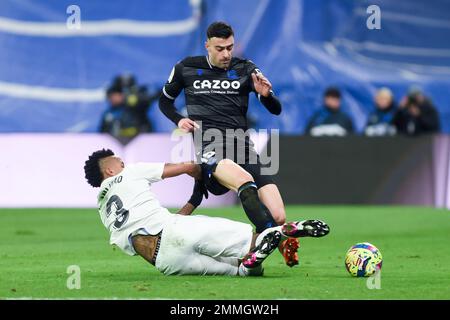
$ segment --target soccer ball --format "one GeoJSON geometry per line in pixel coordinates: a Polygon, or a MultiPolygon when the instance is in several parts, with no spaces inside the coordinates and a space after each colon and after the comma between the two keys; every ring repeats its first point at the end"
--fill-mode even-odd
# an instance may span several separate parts
{"type": "Polygon", "coordinates": [[[358,243],[350,248],[346,254],[345,263],[346,269],[352,276],[357,277],[367,277],[373,275],[377,271],[381,269],[382,265],[382,256],[380,251],[373,245],[367,242],[362,243],[358,243]]]}

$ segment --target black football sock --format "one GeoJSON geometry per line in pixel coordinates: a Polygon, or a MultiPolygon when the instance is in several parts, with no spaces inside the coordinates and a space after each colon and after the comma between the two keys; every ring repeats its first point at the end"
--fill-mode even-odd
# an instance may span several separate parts
{"type": "Polygon", "coordinates": [[[257,187],[254,182],[245,182],[238,190],[238,195],[240,199],[245,212],[250,221],[255,225],[256,229],[256,233],[260,233],[264,230],[270,227],[273,227],[277,225],[268,209],[264,205],[260,200],[258,196],[257,187]]]}

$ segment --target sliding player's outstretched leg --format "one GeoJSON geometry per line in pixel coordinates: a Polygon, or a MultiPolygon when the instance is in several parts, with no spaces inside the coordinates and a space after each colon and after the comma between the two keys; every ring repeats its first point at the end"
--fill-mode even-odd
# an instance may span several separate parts
{"type": "Polygon", "coordinates": [[[324,222],[320,220],[301,220],[303,221],[292,222],[288,222],[282,225],[264,230],[257,239],[255,243],[258,247],[260,239],[266,235],[274,231],[279,231],[282,236],[280,243],[280,250],[285,258],[286,260],[286,264],[291,267],[298,264],[298,258],[296,259],[299,243],[296,238],[303,237],[322,237],[328,234],[330,230],[329,226],[324,222]]]}
{"type": "Polygon", "coordinates": [[[239,267],[239,275],[244,276],[259,276],[263,274],[263,270],[262,263],[278,246],[282,237],[281,231],[277,230],[272,230],[269,232],[265,232],[264,235],[259,235],[255,242],[259,244],[255,248],[245,255],[239,267]]]}

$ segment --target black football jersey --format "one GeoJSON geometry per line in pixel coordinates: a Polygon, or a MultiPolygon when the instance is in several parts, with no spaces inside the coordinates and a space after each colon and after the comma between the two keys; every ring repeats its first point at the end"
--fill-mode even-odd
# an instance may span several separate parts
{"type": "Polygon", "coordinates": [[[202,121],[202,128],[203,132],[211,128],[220,129],[223,133],[227,129],[240,129],[247,130],[247,120],[246,116],[248,108],[249,95],[254,89],[251,74],[260,72],[252,61],[233,57],[231,61],[230,66],[227,70],[215,67],[210,62],[208,56],[196,56],[186,58],[175,65],[166,84],[163,88],[163,94],[168,98],[173,100],[184,90],[186,105],[189,118],[196,121],[202,121]]]}

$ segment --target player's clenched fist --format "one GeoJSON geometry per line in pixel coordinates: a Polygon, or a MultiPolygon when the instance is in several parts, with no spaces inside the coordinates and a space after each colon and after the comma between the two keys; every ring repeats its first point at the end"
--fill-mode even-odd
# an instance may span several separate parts
{"type": "Polygon", "coordinates": [[[179,128],[187,132],[191,132],[197,129],[199,129],[199,125],[192,120],[188,118],[182,118],[178,123],[178,128],[179,128]]]}

